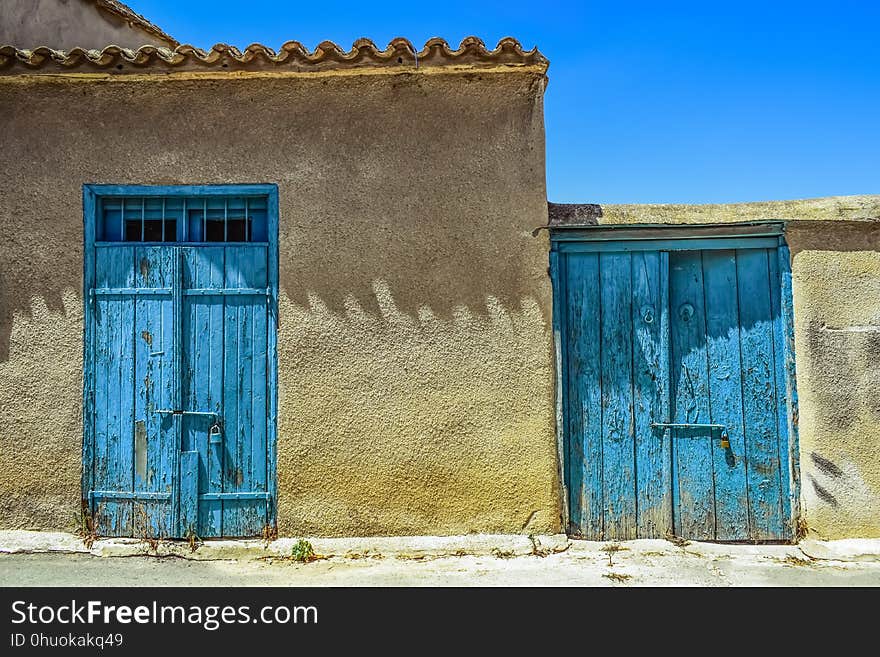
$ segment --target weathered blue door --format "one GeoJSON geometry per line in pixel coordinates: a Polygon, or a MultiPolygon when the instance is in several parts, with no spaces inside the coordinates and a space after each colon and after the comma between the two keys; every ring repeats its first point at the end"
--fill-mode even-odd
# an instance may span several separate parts
{"type": "Polygon", "coordinates": [[[257,536],[274,524],[275,274],[275,250],[269,239],[272,194],[242,196],[240,188],[197,188],[203,194],[192,198],[192,188],[138,188],[143,197],[131,198],[131,189],[95,187],[86,189],[86,231],[97,238],[87,242],[87,304],[84,469],[84,492],[99,535],[147,537],[257,536]]]}
{"type": "Polygon", "coordinates": [[[562,396],[565,474],[570,532],[591,539],[624,539],[671,534],[704,541],[786,540],[792,537],[795,466],[791,456],[795,420],[788,251],[771,225],[758,236],[669,240],[669,231],[655,231],[651,240],[634,230],[627,239],[609,242],[609,230],[556,234],[553,253],[563,385],[562,396]]]}
{"type": "MultiPolygon", "coordinates": [[[[197,482],[184,478],[181,493],[182,523],[196,525],[200,536],[246,536],[260,533],[269,520],[269,478],[267,432],[268,410],[268,337],[271,324],[268,309],[267,246],[236,245],[220,247],[195,247],[182,249],[183,277],[183,308],[181,342],[183,357],[183,407],[216,415],[182,415],[184,462],[198,463],[197,482]]],[[[195,472],[190,464],[185,472],[195,472]]]]}

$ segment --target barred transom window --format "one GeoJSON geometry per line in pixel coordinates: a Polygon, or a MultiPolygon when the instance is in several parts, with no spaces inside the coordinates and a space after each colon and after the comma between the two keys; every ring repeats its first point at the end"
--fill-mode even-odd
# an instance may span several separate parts
{"type": "Polygon", "coordinates": [[[105,197],[101,199],[96,226],[96,241],[113,242],[267,242],[267,200],[265,196],[193,196],[105,197]]]}

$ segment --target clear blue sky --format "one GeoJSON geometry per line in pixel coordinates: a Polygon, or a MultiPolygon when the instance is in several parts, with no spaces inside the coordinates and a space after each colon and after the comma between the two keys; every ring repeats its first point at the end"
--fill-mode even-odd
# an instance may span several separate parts
{"type": "Polygon", "coordinates": [[[457,45],[462,37],[475,34],[492,46],[503,36],[514,36],[528,48],[536,44],[551,62],[546,97],[548,199],[558,202],[731,202],[880,192],[880,3],[875,0],[717,0],[486,1],[396,2],[330,2],[195,0],[128,0],[132,6],[181,41],[204,47],[223,41],[241,47],[257,41],[274,48],[291,39],[312,48],[326,38],[348,48],[357,37],[369,37],[382,47],[394,36],[405,36],[419,46],[435,35],[457,45]]]}

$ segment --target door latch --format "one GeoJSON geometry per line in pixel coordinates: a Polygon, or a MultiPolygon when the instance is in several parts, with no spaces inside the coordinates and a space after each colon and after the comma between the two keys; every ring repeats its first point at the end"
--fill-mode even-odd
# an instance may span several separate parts
{"type": "Polygon", "coordinates": [[[158,409],[154,411],[159,414],[168,415],[184,415],[208,417],[212,417],[216,423],[217,419],[217,413],[211,412],[187,411],[179,409],[158,409]]]}
{"type": "Polygon", "coordinates": [[[730,449],[730,443],[728,431],[726,425],[713,423],[651,423],[651,428],[671,429],[681,428],[682,429],[707,429],[720,431],[720,447],[724,449],[730,449]]]}

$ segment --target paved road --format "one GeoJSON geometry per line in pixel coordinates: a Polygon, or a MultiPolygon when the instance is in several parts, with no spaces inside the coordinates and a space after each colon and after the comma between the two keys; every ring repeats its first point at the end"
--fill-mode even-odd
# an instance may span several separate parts
{"type": "Polygon", "coordinates": [[[226,586],[249,585],[272,586],[503,586],[664,586],[671,585],[718,586],[880,586],[880,561],[852,562],[814,560],[797,556],[790,547],[778,546],[714,549],[709,553],[683,548],[657,550],[621,548],[617,551],[580,550],[575,542],[566,552],[544,556],[469,556],[414,559],[382,557],[323,559],[306,564],[285,560],[197,561],[173,557],[99,557],[86,554],[0,554],[0,584],[7,586],[51,585],[64,586],[226,586]]]}

